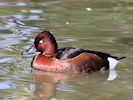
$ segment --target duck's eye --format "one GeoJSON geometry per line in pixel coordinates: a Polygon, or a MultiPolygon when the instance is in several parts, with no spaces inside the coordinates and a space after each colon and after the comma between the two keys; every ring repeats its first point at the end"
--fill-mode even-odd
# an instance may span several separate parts
{"type": "Polygon", "coordinates": [[[41,44],[45,42],[42,40],[39,41],[40,45],[41,44]]]}

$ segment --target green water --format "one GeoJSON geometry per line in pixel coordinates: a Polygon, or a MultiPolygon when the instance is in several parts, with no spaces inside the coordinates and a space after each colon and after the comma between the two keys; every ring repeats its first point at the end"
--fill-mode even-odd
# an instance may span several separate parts
{"type": "Polygon", "coordinates": [[[0,100],[133,100],[133,71],[132,67],[133,51],[133,2],[132,0],[0,0],[0,100]],[[116,69],[118,76],[114,81],[107,81],[108,72],[103,73],[99,72],[88,74],[74,74],[48,73],[44,72],[32,71],[30,65],[33,55],[23,56],[22,57],[21,52],[33,43],[33,40],[37,33],[45,29],[52,31],[60,47],[77,47],[84,48],[92,50],[97,50],[107,52],[117,56],[127,56],[127,58],[123,60],[118,65],[116,69]]]}

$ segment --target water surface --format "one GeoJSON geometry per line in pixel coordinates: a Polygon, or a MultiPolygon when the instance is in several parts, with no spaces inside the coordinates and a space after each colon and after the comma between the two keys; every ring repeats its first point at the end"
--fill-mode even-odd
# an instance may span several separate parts
{"type": "Polygon", "coordinates": [[[7,0],[0,0],[0,99],[3,100],[133,100],[133,74],[132,64],[133,54],[133,13],[133,0],[68,0],[7,0]],[[33,55],[22,56],[21,52],[33,43],[33,40],[37,32],[44,30],[45,29],[50,30],[55,36],[60,48],[69,46],[76,47],[84,48],[92,50],[97,50],[107,52],[117,56],[126,56],[128,57],[121,62],[123,63],[119,63],[116,69],[118,76],[114,81],[107,81],[108,72],[103,73],[99,72],[88,74],[82,73],[78,74],[73,74],[49,73],[37,71],[31,69],[30,65],[33,55]]]}

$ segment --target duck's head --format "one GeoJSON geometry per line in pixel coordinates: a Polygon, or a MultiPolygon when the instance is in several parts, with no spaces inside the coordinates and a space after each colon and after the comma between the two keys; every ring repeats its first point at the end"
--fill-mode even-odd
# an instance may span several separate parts
{"type": "Polygon", "coordinates": [[[41,52],[42,55],[49,56],[53,56],[57,53],[58,49],[58,46],[56,41],[53,35],[48,31],[43,31],[39,33],[38,33],[34,41],[34,43],[31,47],[26,50],[22,52],[22,54],[26,54],[33,53],[36,51],[41,52]]]}

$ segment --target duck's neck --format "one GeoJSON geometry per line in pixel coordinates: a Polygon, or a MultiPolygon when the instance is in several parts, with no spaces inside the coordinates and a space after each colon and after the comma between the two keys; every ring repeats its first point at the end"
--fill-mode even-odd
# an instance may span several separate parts
{"type": "Polygon", "coordinates": [[[58,52],[58,48],[57,43],[53,43],[49,44],[45,50],[46,51],[41,54],[48,57],[54,57],[57,52],[58,52]]]}

